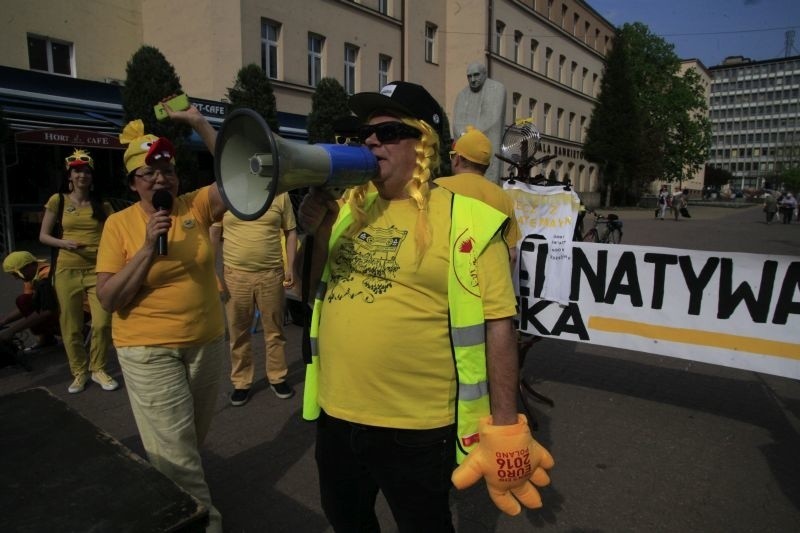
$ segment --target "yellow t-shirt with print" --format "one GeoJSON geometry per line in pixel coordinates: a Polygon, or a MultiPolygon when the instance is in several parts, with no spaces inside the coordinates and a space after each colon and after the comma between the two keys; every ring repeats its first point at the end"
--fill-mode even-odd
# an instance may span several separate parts
{"type": "Polygon", "coordinates": [[[223,249],[223,261],[225,265],[240,270],[255,272],[270,269],[283,268],[283,256],[281,240],[284,231],[295,229],[296,223],[291,201],[287,193],[282,193],[276,197],[267,211],[258,219],[251,221],[245,221],[237,218],[230,212],[225,213],[222,223],[224,244],[223,249]]]}
{"type": "MultiPolygon", "coordinates": [[[[59,249],[57,263],[57,269],[79,269],[94,268],[103,227],[101,222],[92,217],[92,206],[78,207],[70,200],[69,195],[64,194],[64,205],[62,217],[63,239],[75,241],[85,245],[75,250],[59,249]]],[[[59,205],[59,194],[55,194],[50,197],[45,205],[46,210],[51,211],[57,218],[59,205]]],[[[107,214],[111,212],[110,205],[103,204],[107,214]]]]}
{"type": "Polygon", "coordinates": [[[521,232],[515,216],[514,200],[499,186],[489,181],[482,175],[471,173],[463,173],[455,175],[436,179],[435,183],[455,193],[479,200],[504,213],[509,219],[503,230],[503,237],[509,248],[516,247],[521,238],[521,232]]]}
{"type": "MultiPolygon", "coordinates": [[[[208,231],[213,221],[207,186],[176,198],[172,213],[172,225],[168,234],[168,255],[155,258],[139,291],[130,304],[114,313],[112,324],[112,334],[115,346],[148,346],[161,345],[173,347],[201,345],[224,334],[223,313],[217,290],[213,258],[208,231]]],[[[106,222],[100,245],[96,272],[118,273],[142,247],[149,217],[137,202],[132,206],[110,216],[106,222]]]]}
{"type": "MultiPolygon", "coordinates": [[[[369,223],[352,239],[345,236],[333,244],[329,258],[331,273],[321,312],[318,338],[320,358],[319,404],[331,416],[366,425],[410,429],[429,429],[452,424],[455,419],[455,371],[449,336],[447,291],[448,281],[450,210],[451,193],[442,187],[430,191],[429,220],[433,232],[431,245],[417,269],[414,232],[418,211],[412,200],[386,201],[378,197],[368,211],[369,223]]],[[[515,314],[515,301],[505,243],[498,234],[476,261],[486,319],[511,317],[515,314]]]]}

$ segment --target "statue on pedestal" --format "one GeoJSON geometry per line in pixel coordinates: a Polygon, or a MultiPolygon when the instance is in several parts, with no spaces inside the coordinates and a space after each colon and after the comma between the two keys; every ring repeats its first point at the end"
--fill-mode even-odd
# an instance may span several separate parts
{"type": "MultiPolygon", "coordinates": [[[[476,62],[469,65],[467,69],[468,86],[459,93],[456,100],[453,116],[453,138],[457,140],[466,130],[469,124],[481,131],[491,140],[494,154],[499,151],[505,126],[506,90],[502,83],[488,78],[485,65],[476,62]]],[[[493,156],[485,177],[493,182],[499,183],[502,166],[502,162],[493,156]]]]}

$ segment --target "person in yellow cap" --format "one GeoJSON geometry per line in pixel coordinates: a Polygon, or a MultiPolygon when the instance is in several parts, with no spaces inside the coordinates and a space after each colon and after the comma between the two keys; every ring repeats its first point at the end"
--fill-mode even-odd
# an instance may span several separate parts
{"type": "MultiPolygon", "coordinates": [[[[199,450],[208,431],[215,408],[223,361],[227,354],[224,338],[224,318],[216,284],[214,258],[209,238],[209,226],[221,219],[226,209],[216,183],[181,195],[174,149],[170,140],[145,133],[142,120],[134,120],[126,125],[119,140],[128,146],[123,155],[130,189],[138,195],[140,201],[108,217],[101,239],[97,262],[97,291],[102,307],[113,313],[112,336],[136,423],[150,462],[160,471],[202,502],[209,510],[208,531],[222,531],[220,514],[214,506],[204,476],[199,450]],[[167,247],[156,247],[160,236],[165,236],[167,247]]],[[[187,111],[174,112],[165,104],[169,116],[193,126],[213,152],[216,132],[193,105],[187,111]]]]}
{"type": "Polygon", "coordinates": [[[472,126],[467,126],[465,133],[454,142],[453,148],[450,153],[453,175],[448,177],[442,177],[435,180],[436,184],[453,192],[474,198],[484,202],[505,214],[509,219],[503,230],[503,237],[508,247],[511,266],[515,265],[517,254],[517,247],[521,234],[515,215],[513,199],[500,187],[484,177],[492,159],[493,151],[491,142],[487,136],[472,126]]]}
{"type": "Polygon", "coordinates": [[[107,355],[111,340],[111,315],[101,307],[96,294],[96,275],[95,268],[97,252],[104,223],[111,209],[94,192],[94,161],[89,153],[81,149],[75,149],[73,153],[65,158],[66,180],[66,191],[53,194],[46,203],[39,236],[40,242],[55,249],[55,271],[52,283],[58,296],[60,329],[73,380],[68,389],[68,393],[78,393],[83,391],[90,378],[108,392],[119,388],[118,382],[106,372],[107,355]],[[84,343],[85,305],[86,301],[90,310],[92,328],[91,345],[88,355],[84,343]]]}
{"type": "Polygon", "coordinates": [[[4,326],[0,333],[0,340],[11,340],[14,335],[27,329],[34,335],[38,336],[38,342],[30,349],[34,350],[57,344],[56,336],[60,334],[57,313],[46,310],[37,310],[36,300],[38,283],[50,276],[50,265],[44,261],[40,261],[28,251],[16,251],[10,253],[3,261],[3,268],[4,272],[23,282],[23,292],[15,299],[15,309],[7,314],[0,318],[0,326],[4,326]]]}

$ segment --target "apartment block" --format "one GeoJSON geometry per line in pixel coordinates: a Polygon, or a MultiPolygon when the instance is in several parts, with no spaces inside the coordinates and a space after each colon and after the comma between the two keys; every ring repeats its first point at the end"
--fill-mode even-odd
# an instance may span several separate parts
{"type": "Polygon", "coordinates": [[[712,146],[708,164],[730,171],[734,178],[732,186],[737,189],[769,187],[774,188],[780,185],[779,175],[783,169],[800,164],[800,55],[757,62],[740,56],[726,58],[722,64],[709,69],[712,76],[710,106],[710,118],[712,125],[712,146]]]}

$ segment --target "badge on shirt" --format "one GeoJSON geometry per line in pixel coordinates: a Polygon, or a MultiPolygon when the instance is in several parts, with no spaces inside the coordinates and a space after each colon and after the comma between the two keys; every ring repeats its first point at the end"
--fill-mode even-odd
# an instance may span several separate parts
{"type": "Polygon", "coordinates": [[[184,229],[190,229],[194,228],[196,223],[194,219],[184,219],[182,223],[184,229]]]}

